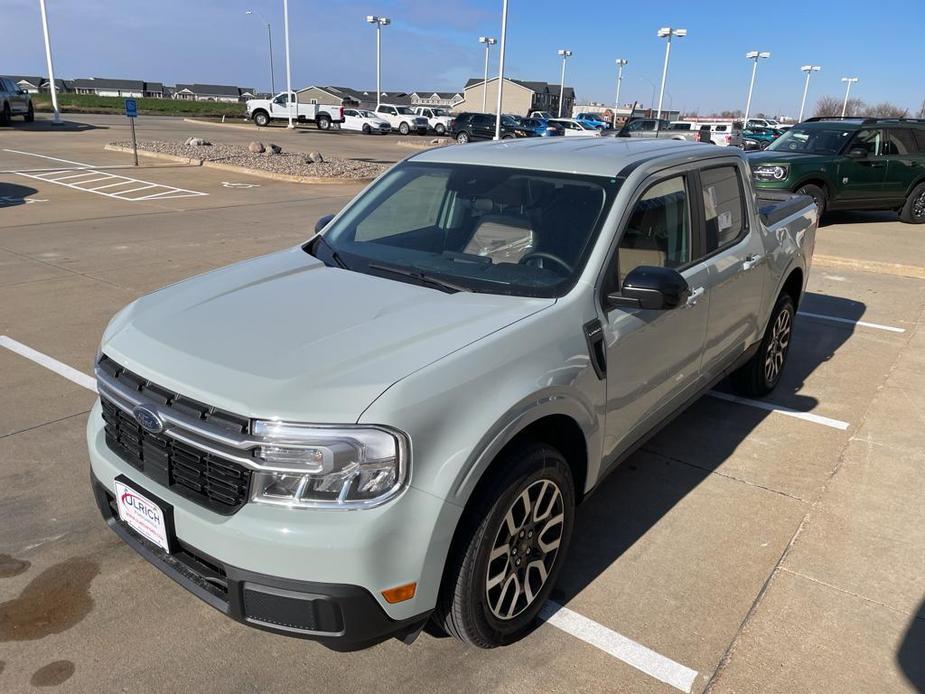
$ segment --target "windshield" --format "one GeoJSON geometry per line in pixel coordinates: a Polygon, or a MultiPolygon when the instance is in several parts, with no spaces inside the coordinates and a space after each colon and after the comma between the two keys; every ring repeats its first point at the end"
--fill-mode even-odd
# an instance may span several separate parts
{"type": "Polygon", "coordinates": [[[856,131],[835,125],[828,127],[811,126],[809,127],[797,125],[786,131],[766,149],[771,151],[794,152],[800,152],[816,154],[837,154],[856,131]]]}
{"type": "Polygon", "coordinates": [[[377,114],[367,110],[360,110],[362,111],[358,111],[359,115],[363,117],[370,118],[378,118],[377,114]]]}
{"type": "Polygon", "coordinates": [[[405,106],[396,107],[399,114],[410,115],[418,115],[410,108],[405,106]]]}
{"type": "Polygon", "coordinates": [[[511,115],[503,114],[501,120],[502,124],[508,126],[516,127],[521,125],[521,121],[518,117],[511,115]]]}
{"type": "Polygon", "coordinates": [[[487,166],[409,163],[397,165],[362,194],[350,208],[323,233],[324,244],[308,244],[305,248],[325,260],[341,263],[351,270],[422,284],[442,281],[450,289],[525,296],[551,297],[563,295],[577,280],[618,186],[614,179],[487,166]]]}

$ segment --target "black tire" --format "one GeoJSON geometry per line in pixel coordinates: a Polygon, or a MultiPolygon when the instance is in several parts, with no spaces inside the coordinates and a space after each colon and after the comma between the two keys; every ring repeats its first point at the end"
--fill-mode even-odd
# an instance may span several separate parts
{"type": "Polygon", "coordinates": [[[900,211],[899,216],[900,220],[906,223],[917,224],[925,223],[925,182],[922,182],[913,189],[900,211]]]}
{"type": "Polygon", "coordinates": [[[464,131],[460,131],[456,136],[456,142],[459,144],[467,144],[470,140],[468,133],[464,131]]]}
{"type": "Polygon", "coordinates": [[[407,122],[402,122],[399,126],[399,133],[403,136],[407,136],[410,132],[410,128],[407,122]]]}
{"type": "Polygon", "coordinates": [[[270,119],[268,114],[264,111],[260,110],[255,112],[252,117],[255,124],[259,127],[265,127],[269,125],[270,119]]]}
{"type": "Polygon", "coordinates": [[[11,123],[11,111],[8,103],[4,103],[2,111],[0,111],[0,126],[9,126],[11,123]]]}
{"type": "Polygon", "coordinates": [[[35,118],[33,105],[30,101],[27,112],[24,117],[25,122],[34,122],[35,118]]]}
{"type": "Polygon", "coordinates": [[[796,189],[795,193],[810,196],[816,204],[818,211],[818,218],[821,219],[827,207],[827,196],[824,189],[814,184],[805,184],[796,189]]]}
{"type": "Polygon", "coordinates": [[[502,135],[501,139],[504,140],[510,140],[515,139],[514,135],[510,133],[509,133],[502,135]]]}
{"type": "Polygon", "coordinates": [[[371,134],[371,128],[368,124],[364,124],[362,127],[362,132],[367,135],[371,134]]]}
{"type": "Polygon", "coordinates": [[[439,136],[441,136],[445,134],[446,130],[445,126],[441,123],[438,123],[435,127],[435,134],[439,136]]]}
{"type": "Polygon", "coordinates": [[[786,361],[792,339],[792,331],[795,311],[793,301],[788,293],[782,291],[773,309],[759,348],[749,361],[732,374],[732,381],[737,391],[746,396],[761,397],[771,392],[779,383],[786,361]]]}
{"type": "Polygon", "coordinates": [[[560,452],[546,444],[527,442],[504,453],[492,476],[481,485],[462,518],[448,558],[437,606],[433,615],[435,625],[457,639],[480,648],[491,648],[516,641],[528,632],[553,587],[566,555],[574,521],[575,495],[570,468],[560,452]],[[490,586],[489,573],[495,570],[495,586],[490,586]],[[533,590],[521,589],[521,581],[533,586],[533,590]],[[502,550],[494,559],[489,558],[495,548],[502,550]],[[543,510],[538,521],[534,519],[538,510],[543,510]]]}
{"type": "Polygon", "coordinates": [[[320,114],[316,120],[316,127],[320,130],[328,131],[331,127],[331,121],[330,117],[324,114],[320,114]]]}

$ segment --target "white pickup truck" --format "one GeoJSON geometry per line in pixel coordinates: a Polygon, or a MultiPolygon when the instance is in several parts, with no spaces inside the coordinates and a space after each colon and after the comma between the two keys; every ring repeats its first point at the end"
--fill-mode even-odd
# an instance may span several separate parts
{"type": "Polygon", "coordinates": [[[449,128],[450,123],[453,119],[448,110],[439,107],[419,106],[412,109],[416,114],[427,119],[430,129],[434,131],[437,135],[444,135],[449,128]]]}
{"type": "Polygon", "coordinates": [[[300,123],[315,123],[319,130],[329,130],[332,124],[344,122],[343,107],[326,105],[299,103],[296,94],[292,94],[293,102],[290,107],[288,93],[284,92],[277,95],[272,99],[251,99],[246,102],[246,117],[261,127],[269,125],[272,119],[288,119],[292,109],[292,119],[300,123]]]}

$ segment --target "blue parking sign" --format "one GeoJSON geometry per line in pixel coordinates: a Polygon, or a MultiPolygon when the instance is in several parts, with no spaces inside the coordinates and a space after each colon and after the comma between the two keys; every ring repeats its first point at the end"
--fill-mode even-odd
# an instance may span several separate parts
{"type": "Polygon", "coordinates": [[[134,118],[138,116],[137,109],[137,104],[136,100],[131,98],[127,98],[124,102],[125,115],[130,118],[134,118]]]}

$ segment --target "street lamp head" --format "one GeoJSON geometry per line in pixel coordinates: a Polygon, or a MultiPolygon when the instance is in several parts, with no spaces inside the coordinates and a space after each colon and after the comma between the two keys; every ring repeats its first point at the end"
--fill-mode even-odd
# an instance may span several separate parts
{"type": "Polygon", "coordinates": [[[388,17],[373,16],[366,16],[367,23],[373,24],[377,24],[383,26],[389,25],[391,21],[388,17]]]}
{"type": "Polygon", "coordinates": [[[756,60],[770,57],[770,53],[765,51],[748,51],[745,56],[747,59],[751,59],[756,60]]]}
{"type": "Polygon", "coordinates": [[[629,61],[625,59],[621,58],[617,58],[619,59],[616,59],[616,64],[619,66],[625,66],[629,61]]]}
{"type": "Polygon", "coordinates": [[[686,29],[676,29],[669,27],[663,27],[658,30],[657,35],[659,38],[663,38],[672,36],[679,37],[684,37],[688,33],[686,29]]]}
{"type": "Polygon", "coordinates": [[[571,50],[563,49],[559,49],[557,54],[565,58],[569,57],[573,54],[571,50]]]}
{"type": "Polygon", "coordinates": [[[485,44],[489,46],[497,43],[496,38],[482,36],[478,38],[480,43],[485,44]]]}
{"type": "Polygon", "coordinates": [[[859,81],[859,77],[842,77],[840,81],[848,83],[853,83],[859,81]]]}
{"type": "Polygon", "coordinates": [[[822,68],[820,66],[810,65],[803,65],[805,66],[801,66],[800,70],[807,73],[817,71],[818,71],[822,68]]]}
{"type": "Polygon", "coordinates": [[[672,31],[673,35],[677,37],[684,37],[687,35],[688,31],[685,29],[676,29],[672,31]]]}
{"type": "Polygon", "coordinates": [[[669,36],[672,31],[670,27],[663,27],[658,30],[657,35],[659,38],[663,38],[669,36]]]}
{"type": "Polygon", "coordinates": [[[758,57],[764,59],[770,58],[770,52],[764,51],[760,52],[758,57]]]}
{"type": "Polygon", "coordinates": [[[255,13],[251,10],[247,10],[243,13],[246,15],[252,15],[255,13]]]}

